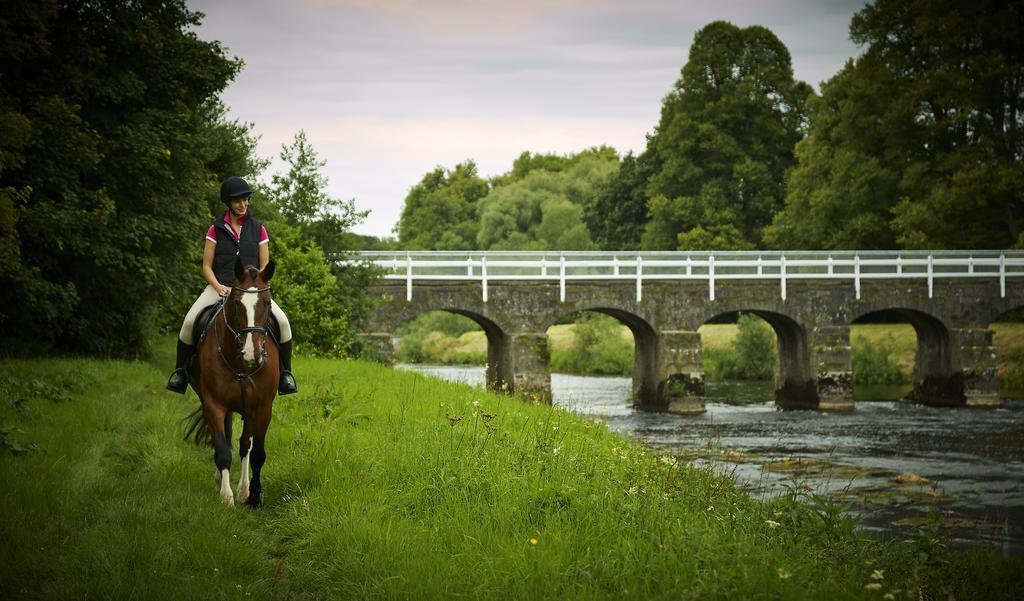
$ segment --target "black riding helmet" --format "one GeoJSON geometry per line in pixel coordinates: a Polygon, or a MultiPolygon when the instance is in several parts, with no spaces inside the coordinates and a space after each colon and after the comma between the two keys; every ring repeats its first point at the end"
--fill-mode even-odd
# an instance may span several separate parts
{"type": "Polygon", "coordinates": [[[226,204],[233,200],[240,198],[251,196],[253,193],[245,179],[236,176],[232,176],[223,181],[221,185],[220,194],[221,200],[226,204]]]}

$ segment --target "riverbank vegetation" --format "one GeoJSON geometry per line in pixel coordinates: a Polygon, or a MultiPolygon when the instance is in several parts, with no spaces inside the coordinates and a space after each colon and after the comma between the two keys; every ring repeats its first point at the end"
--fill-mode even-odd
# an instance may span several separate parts
{"type": "Polygon", "coordinates": [[[1022,560],[998,556],[990,550],[953,551],[926,529],[912,542],[877,540],[861,532],[837,506],[800,488],[765,503],[737,491],[730,479],[672,457],[656,455],[594,423],[554,409],[364,362],[297,358],[304,389],[297,395],[277,399],[269,435],[263,510],[224,509],[215,492],[211,450],[181,442],[182,419],[195,405],[161,389],[173,347],[161,344],[154,363],[71,359],[0,360],[0,479],[5,483],[0,493],[0,597],[7,599],[78,598],[540,598],[621,599],[698,598],[955,598],[1014,599],[1024,585],[1022,560]]]}

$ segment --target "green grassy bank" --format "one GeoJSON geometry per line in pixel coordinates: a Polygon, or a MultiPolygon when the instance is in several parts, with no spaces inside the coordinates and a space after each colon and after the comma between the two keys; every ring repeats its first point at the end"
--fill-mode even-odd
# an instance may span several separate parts
{"type": "Polygon", "coordinates": [[[267,599],[497,597],[540,599],[1015,599],[1024,586],[1024,562],[987,551],[953,552],[928,535],[913,542],[881,542],[860,534],[833,504],[801,491],[767,502],[750,499],[725,479],[670,457],[659,457],[589,421],[545,407],[360,361],[296,360],[302,393],[278,399],[268,441],[264,509],[223,508],[214,489],[212,451],[181,442],[182,419],[197,402],[163,391],[169,348],[153,363],[68,359],[0,361],[0,541],[0,599],[177,598],[267,599]]]}

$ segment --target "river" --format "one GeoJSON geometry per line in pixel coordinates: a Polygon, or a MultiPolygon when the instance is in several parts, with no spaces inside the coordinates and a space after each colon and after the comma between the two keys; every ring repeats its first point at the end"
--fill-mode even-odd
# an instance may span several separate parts
{"type": "MultiPolygon", "coordinates": [[[[774,406],[772,382],[707,383],[706,412],[695,416],[635,410],[631,404],[631,379],[552,374],[553,405],[606,422],[609,428],[639,440],[657,452],[676,455],[720,472],[734,474],[737,484],[756,496],[771,497],[786,493],[788,487],[808,485],[814,492],[850,504],[849,511],[859,517],[863,527],[884,535],[902,535],[937,526],[953,546],[987,545],[1004,554],[1024,557],[1024,400],[1008,400],[997,409],[932,408],[901,401],[858,401],[852,412],[781,411],[774,406]]],[[[484,367],[404,365],[405,369],[483,387],[484,367]]],[[[897,397],[901,391],[857,389],[856,396],[897,397]]]]}

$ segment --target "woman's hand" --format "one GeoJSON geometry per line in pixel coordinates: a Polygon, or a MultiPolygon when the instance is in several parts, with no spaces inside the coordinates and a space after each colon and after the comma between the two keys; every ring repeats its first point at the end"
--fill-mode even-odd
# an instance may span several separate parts
{"type": "Polygon", "coordinates": [[[216,286],[216,290],[218,294],[222,297],[226,297],[230,292],[230,288],[219,283],[216,286]]]}

